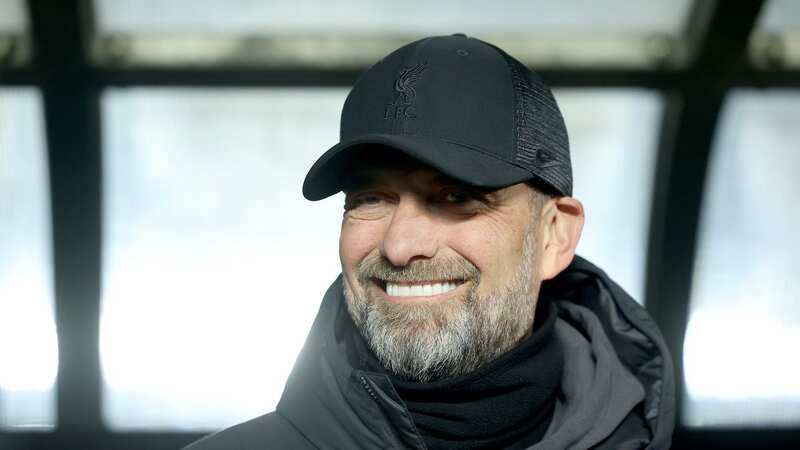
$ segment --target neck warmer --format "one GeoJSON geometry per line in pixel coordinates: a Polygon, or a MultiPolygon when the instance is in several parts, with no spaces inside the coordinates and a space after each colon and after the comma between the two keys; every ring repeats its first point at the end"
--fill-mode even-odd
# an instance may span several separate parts
{"type": "Polygon", "coordinates": [[[541,441],[552,419],[564,360],[563,350],[552,334],[556,318],[556,309],[546,298],[540,298],[533,333],[510,351],[475,371],[458,377],[427,383],[421,383],[404,380],[386,371],[369,349],[358,331],[352,326],[353,339],[349,339],[356,353],[349,356],[363,368],[387,373],[399,396],[405,403],[418,430],[429,449],[476,449],[523,448],[541,441]]]}

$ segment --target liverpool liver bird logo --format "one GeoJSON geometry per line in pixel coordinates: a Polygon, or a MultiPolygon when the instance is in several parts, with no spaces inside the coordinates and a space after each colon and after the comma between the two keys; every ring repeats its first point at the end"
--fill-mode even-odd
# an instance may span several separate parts
{"type": "Polygon", "coordinates": [[[422,73],[426,70],[427,66],[426,62],[423,62],[413,66],[403,68],[395,81],[394,88],[397,93],[394,104],[396,105],[403,104],[407,105],[411,104],[416,96],[415,86],[417,82],[421,77],[422,73]]]}
{"type": "Polygon", "coordinates": [[[396,132],[410,132],[413,128],[412,124],[406,122],[410,119],[414,119],[418,116],[414,103],[416,96],[415,86],[427,68],[427,62],[422,62],[415,65],[403,67],[400,71],[394,85],[395,94],[393,102],[387,105],[383,119],[391,120],[395,120],[394,128],[396,132]]]}

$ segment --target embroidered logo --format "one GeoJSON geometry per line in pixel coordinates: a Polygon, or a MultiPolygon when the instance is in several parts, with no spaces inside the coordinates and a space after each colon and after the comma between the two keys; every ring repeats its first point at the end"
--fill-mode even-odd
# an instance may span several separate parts
{"type": "MultiPolygon", "coordinates": [[[[394,89],[396,94],[393,102],[387,105],[385,110],[384,119],[389,120],[393,119],[401,123],[406,120],[417,118],[417,112],[414,104],[416,96],[416,91],[415,86],[427,68],[427,62],[422,62],[413,66],[403,68],[400,72],[394,84],[394,89]]],[[[403,125],[402,129],[407,129],[403,125]]]]}

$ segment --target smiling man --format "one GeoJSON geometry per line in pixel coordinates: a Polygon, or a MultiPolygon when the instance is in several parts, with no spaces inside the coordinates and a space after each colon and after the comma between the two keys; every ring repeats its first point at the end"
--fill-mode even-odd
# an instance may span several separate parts
{"type": "Polygon", "coordinates": [[[320,310],[275,411],[206,438],[191,446],[191,450],[288,448],[375,449],[628,449],[669,447],[674,418],[674,384],[671,359],[656,326],[641,307],[599,269],[574,254],[585,218],[582,204],[572,196],[572,176],[566,129],[554,97],[540,78],[505,52],[477,39],[456,35],[423,39],[394,51],[363,74],[350,92],[342,112],[341,141],[320,157],[306,177],[302,192],[310,200],[319,200],[341,191],[346,194],[340,239],[342,273],[325,295],[320,310]]]}
{"type": "Polygon", "coordinates": [[[531,332],[540,280],[551,278],[569,264],[582,226],[583,212],[579,201],[568,197],[560,197],[550,202],[545,194],[524,183],[494,190],[471,187],[423,165],[391,154],[383,161],[371,161],[366,170],[357,170],[354,179],[358,181],[346,189],[345,214],[342,227],[340,248],[344,277],[344,292],[350,315],[378,359],[392,372],[406,379],[426,382],[459,376],[473,371],[511,349],[531,332]]]}

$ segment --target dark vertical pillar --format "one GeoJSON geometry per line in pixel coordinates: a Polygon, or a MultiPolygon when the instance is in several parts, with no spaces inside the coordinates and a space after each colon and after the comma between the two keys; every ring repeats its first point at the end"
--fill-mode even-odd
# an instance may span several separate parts
{"type": "Polygon", "coordinates": [[[738,2],[735,6],[725,2],[697,1],[691,12],[687,30],[691,59],[687,76],[680,87],[668,92],[658,151],[648,254],[646,297],[647,307],[659,325],[675,360],[678,418],[680,425],[685,387],[683,372],[683,343],[689,316],[691,287],[697,241],[697,233],[708,164],[716,126],[731,79],[743,67],[749,37],[763,2],[759,1],[738,2]]]}
{"type": "Polygon", "coordinates": [[[44,105],[52,203],[54,273],[55,287],[55,313],[59,344],[59,366],[57,388],[58,431],[70,432],[96,431],[101,429],[99,345],[98,341],[101,256],[101,168],[98,87],[92,83],[85,48],[89,3],[78,0],[30,0],[29,6],[34,44],[34,68],[39,73],[44,105]]]}

